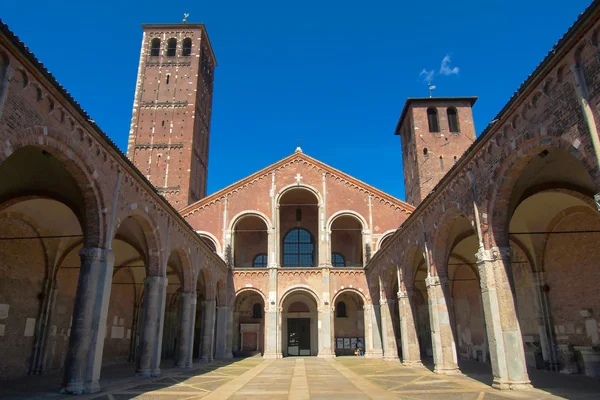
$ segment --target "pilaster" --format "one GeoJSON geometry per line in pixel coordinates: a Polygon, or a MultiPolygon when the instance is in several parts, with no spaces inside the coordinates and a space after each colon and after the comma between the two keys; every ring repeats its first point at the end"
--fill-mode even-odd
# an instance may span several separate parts
{"type": "Polygon", "coordinates": [[[455,374],[460,373],[457,362],[457,355],[453,332],[450,322],[450,316],[446,299],[442,285],[447,285],[447,279],[436,276],[428,276],[425,280],[428,296],[428,303],[434,358],[434,372],[440,374],[455,374]]]}
{"type": "Polygon", "coordinates": [[[114,264],[114,253],[110,250],[99,248],[84,248],[79,251],[81,264],[74,309],[72,327],[66,359],[62,392],[75,394],[92,393],[100,390],[99,382],[104,344],[104,338],[114,264]]]}
{"type": "Polygon", "coordinates": [[[365,357],[370,358],[383,358],[383,350],[382,350],[380,312],[380,306],[368,304],[364,306],[365,324],[366,330],[365,334],[366,342],[366,348],[365,357]]]}
{"type": "Polygon", "coordinates": [[[414,316],[415,316],[414,309],[412,305],[414,291],[410,290],[406,291],[400,291],[397,293],[398,301],[398,309],[400,321],[402,354],[402,363],[407,366],[422,366],[420,355],[420,349],[414,316]]]}
{"type": "Polygon", "coordinates": [[[510,257],[511,251],[510,247],[497,248],[488,249],[480,248],[476,255],[480,279],[481,291],[493,373],[494,377],[492,387],[499,389],[526,389],[531,388],[526,367],[525,356],[520,328],[518,321],[514,298],[509,281],[509,276],[511,272],[510,257]]]}

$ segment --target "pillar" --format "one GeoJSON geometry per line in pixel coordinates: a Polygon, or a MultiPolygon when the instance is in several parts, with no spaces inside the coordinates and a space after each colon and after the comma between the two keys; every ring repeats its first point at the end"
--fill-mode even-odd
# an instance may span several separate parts
{"type": "Polygon", "coordinates": [[[166,298],[167,278],[158,276],[149,276],[145,278],[143,317],[140,334],[140,354],[136,371],[139,376],[153,377],[160,376],[160,368],[162,344],[162,334],[164,322],[164,311],[166,298]]]}
{"type": "Polygon", "coordinates": [[[330,264],[325,264],[322,268],[322,289],[323,287],[322,298],[323,304],[319,305],[318,318],[318,344],[319,346],[318,357],[325,358],[334,358],[335,354],[332,347],[333,341],[332,318],[332,306],[330,303],[330,264]]]}
{"type": "Polygon", "coordinates": [[[215,322],[216,302],[215,300],[206,300],[203,302],[204,312],[204,326],[202,339],[201,356],[201,361],[213,361],[213,351],[214,345],[213,341],[214,337],[215,322]]]}
{"type": "Polygon", "coordinates": [[[493,376],[494,375],[492,387],[499,389],[527,389],[531,387],[527,371],[522,338],[509,276],[512,272],[510,261],[510,247],[488,249],[480,248],[476,255],[482,296],[493,376]]]}
{"type": "Polygon", "coordinates": [[[395,299],[381,298],[380,303],[381,323],[382,341],[383,359],[389,361],[397,361],[399,360],[395,335],[393,326],[392,315],[390,308],[394,306],[395,299]]]}
{"type": "Polygon", "coordinates": [[[398,309],[400,321],[402,355],[402,363],[407,366],[422,366],[418,336],[415,324],[415,314],[412,302],[414,292],[411,289],[406,291],[399,291],[397,295],[398,299],[398,309]]]}
{"type": "Polygon", "coordinates": [[[181,368],[188,368],[192,367],[193,336],[196,304],[196,292],[180,292],[181,304],[181,308],[179,326],[179,336],[177,356],[177,366],[181,368]]]}
{"type": "Polygon", "coordinates": [[[227,340],[231,338],[232,320],[232,307],[228,306],[219,306],[217,311],[216,332],[216,350],[215,359],[232,359],[233,357],[231,346],[231,341],[227,340]]]}
{"type": "Polygon", "coordinates": [[[100,390],[98,381],[100,377],[104,339],[114,263],[114,253],[110,250],[99,248],[82,248],[79,252],[81,260],[81,265],[75,301],[71,331],[65,364],[65,368],[62,392],[76,394],[96,392],[100,390]]]}
{"type": "Polygon", "coordinates": [[[444,287],[447,285],[447,277],[429,276],[425,280],[428,296],[428,304],[433,348],[434,364],[434,372],[440,374],[453,374],[460,373],[457,363],[457,355],[453,332],[450,321],[450,315],[446,299],[444,287]]]}
{"type": "Polygon", "coordinates": [[[380,326],[380,318],[379,305],[374,305],[368,304],[364,306],[365,326],[366,327],[365,336],[366,345],[365,357],[370,358],[382,358],[383,355],[380,326]]]}
{"type": "MultiPolygon", "coordinates": [[[[275,259],[269,261],[269,294],[265,308],[264,344],[265,347],[263,357],[266,358],[282,358],[282,354],[280,344],[278,340],[279,334],[279,316],[277,304],[277,299],[278,265],[275,259]]],[[[278,246],[273,245],[274,248],[273,253],[277,253],[278,246]]]]}

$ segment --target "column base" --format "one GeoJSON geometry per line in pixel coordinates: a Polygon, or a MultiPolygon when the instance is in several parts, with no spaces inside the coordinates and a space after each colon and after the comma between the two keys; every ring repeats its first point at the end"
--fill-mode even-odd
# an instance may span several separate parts
{"type": "Polygon", "coordinates": [[[141,377],[152,377],[152,370],[148,369],[141,369],[136,371],[136,376],[141,377]]]}
{"type": "Polygon", "coordinates": [[[85,393],[96,393],[100,391],[101,389],[98,381],[93,381],[85,384],[85,393]]]}
{"type": "Polygon", "coordinates": [[[264,353],[263,356],[264,359],[278,359],[283,358],[283,357],[282,353],[264,353]]]}
{"type": "Polygon", "coordinates": [[[85,391],[83,382],[68,382],[62,389],[61,387],[60,393],[63,394],[69,394],[80,395],[84,393],[85,391]]]}
{"type": "Polygon", "coordinates": [[[530,390],[533,388],[529,381],[510,381],[499,379],[494,378],[492,385],[493,389],[504,390],[530,390]]]}
{"type": "Polygon", "coordinates": [[[200,360],[200,362],[204,363],[208,363],[213,361],[213,358],[211,357],[201,357],[200,360]]]}
{"type": "Polygon", "coordinates": [[[385,356],[384,354],[383,359],[384,361],[395,362],[400,362],[400,358],[397,356],[385,356]]]}
{"type": "Polygon", "coordinates": [[[151,377],[159,377],[161,376],[161,372],[160,368],[155,369],[151,370],[151,377]]]}
{"type": "Polygon", "coordinates": [[[219,354],[215,355],[215,359],[218,360],[229,360],[233,359],[233,354],[231,353],[222,353],[224,354],[219,354]]]}
{"type": "Polygon", "coordinates": [[[367,358],[383,358],[383,352],[379,351],[369,351],[365,353],[364,357],[367,358]]]}
{"type": "Polygon", "coordinates": [[[403,366],[414,368],[424,368],[424,366],[420,360],[419,361],[403,360],[402,363],[403,366]]]}
{"type": "Polygon", "coordinates": [[[331,359],[336,358],[336,355],[334,353],[328,352],[329,353],[320,352],[322,353],[318,353],[317,358],[326,358],[331,359]]]}
{"type": "Polygon", "coordinates": [[[446,375],[458,375],[462,373],[458,367],[459,366],[451,366],[447,367],[439,366],[435,366],[433,372],[437,374],[446,375]]]}

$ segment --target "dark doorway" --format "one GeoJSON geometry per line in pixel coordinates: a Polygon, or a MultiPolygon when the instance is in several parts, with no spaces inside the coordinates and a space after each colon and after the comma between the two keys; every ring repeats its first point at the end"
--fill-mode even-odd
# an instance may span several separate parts
{"type": "Polygon", "coordinates": [[[305,355],[311,355],[310,346],[310,318],[288,318],[288,355],[292,356],[305,355]]]}

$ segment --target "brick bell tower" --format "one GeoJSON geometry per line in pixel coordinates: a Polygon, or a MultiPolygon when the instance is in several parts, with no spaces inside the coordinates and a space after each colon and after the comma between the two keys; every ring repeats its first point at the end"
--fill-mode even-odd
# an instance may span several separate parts
{"type": "Polygon", "coordinates": [[[185,19],[183,24],[142,24],[143,36],[128,145],[127,154],[130,159],[177,210],[206,196],[214,69],[217,64],[204,24],[186,24],[185,19]]]}
{"type": "Polygon", "coordinates": [[[478,97],[433,97],[431,98],[408,98],[404,106],[395,133],[401,137],[406,199],[408,203],[417,206],[432,190],[435,186],[475,140],[476,136],[472,113],[472,108],[478,97]]]}

